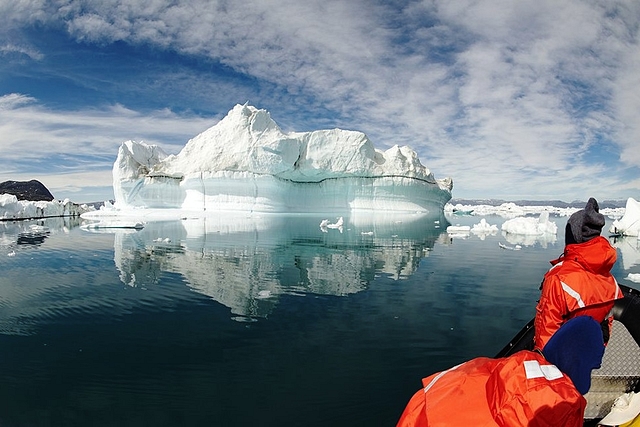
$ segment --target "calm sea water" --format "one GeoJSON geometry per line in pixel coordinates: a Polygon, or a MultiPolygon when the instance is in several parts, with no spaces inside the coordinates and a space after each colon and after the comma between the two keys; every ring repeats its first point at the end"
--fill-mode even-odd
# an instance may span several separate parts
{"type": "MultiPolygon", "coordinates": [[[[245,217],[149,223],[143,230],[105,230],[99,234],[80,228],[80,221],[0,222],[0,426],[393,426],[409,398],[421,385],[420,378],[474,357],[495,355],[533,315],[540,281],[549,264],[563,249],[562,235],[566,218],[552,218],[559,226],[558,241],[506,237],[500,232],[488,235],[450,238],[445,231],[448,224],[477,225],[480,217],[381,217],[345,216],[343,229],[321,229],[322,215],[245,217]],[[46,225],[48,233],[32,229],[31,225],[46,225]],[[503,249],[499,245],[522,245],[520,250],[503,249]]],[[[636,268],[632,249],[625,263],[619,261],[614,271],[622,284],[629,268],[636,268]]],[[[504,218],[487,216],[487,222],[501,226],[504,218]]]]}

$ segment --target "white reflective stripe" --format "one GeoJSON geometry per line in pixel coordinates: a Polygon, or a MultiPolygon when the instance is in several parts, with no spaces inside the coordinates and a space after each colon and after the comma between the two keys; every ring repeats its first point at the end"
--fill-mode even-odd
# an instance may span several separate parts
{"type": "Polygon", "coordinates": [[[614,278],[615,287],[616,285],[616,290],[615,299],[618,299],[620,289],[618,285],[617,281],[614,276],[613,280],[614,278]]]}
{"type": "Polygon", "coordinates": [[[424,393],[427,393],[432,386],[444,375],[449,372],[456,369],[457,368],[463,364],[460,364],[441,372],[432,379],[430,383],[426,386],[424,388],[424,393]]]}
{"type": "Polygon", "coordinates": [[[527,379],[531,379],[544,377],[548,380],[554,380],[562,377],[563,375],[561,371],[554,365],[540,365],[537,361],[533,360],[531,361],[525,361],[524,364],[526,376],[527,379]]]}
{"type": "Polygon", "coordinates": [[[554,365],[542,365],[541,367],[545,377],[549,380],[554,380],[563,377],[563,375],[561,371],[554,365]]]}
{"type": "Polygon", "coordinates": [[[577,301],[579,307],[581,308],[585,307],[585,304],[581,298],[581,296],[577,291],[573,290],[570,286],[563,282],[561,282],[562,287],[565,292],[566,292],[577,301]]]}
{"type": "Polygon", "coordinates": [[[550,271],[556,268],[557,267],[561,266],[563,263],[563,261],[559,261],[558,263],[552,266],[549,270],[550,271]]]}
{"type": "Polygon", "coordinates": [[[529,379],[543,377],[544,375],[542,371],[538,362],[534,360],[535,361],[525,361],[524,364],[526,374],[526,378],[529,379]]]}

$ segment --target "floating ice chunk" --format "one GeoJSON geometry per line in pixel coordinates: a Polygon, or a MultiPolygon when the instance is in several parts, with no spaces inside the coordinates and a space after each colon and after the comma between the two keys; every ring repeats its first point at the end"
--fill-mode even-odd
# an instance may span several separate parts
{"type": "Polygon", "coordinates": [[[339,217],[336,223],[330,224],[326,224],[327,228],[336,229],[343,227],[344,220],[343,222],[343,217],[339,217]]]}
{"type": "Polygon", "coordinates": [[[469,233],[471,229],[471,227],[470,226],[452,225],[447,227],[446,231],[451,234],[452,233],[469,233]]]}
{"type": "Polygon", "coordinates": [[[262,290],[258,292],[257,298],[259,299],[263,299],[271,297],[271,291],[269,290],[262,290]]]}
{"type": "Polygon", "coordinates": [[[502,226],[502,230],[508,233],[514,234],[538,236],[545,234],[557,235],[557,226],[555,222],[549,221],[549,212],[542,212],[538,218],[530,217],[518,217],[505,221],[502,226]]]}
{"type": "Polygon", "coordinates": [[[120,228],[130,229],[134,229],[138,230],[144,228],[144,223],[135,221],[115,220],[107,220],[94,223],[82,224],[81,228],[89,230],[94,229],[120,228]]]}
{"type": "Polygon", "coordinates": [[[483,241],[488,235],[494,235],[498,232],[498,228],[496,224],[491,225],[487,223],[487,221],[483,218],[478,224],[474,224],[471,230],[471,232],[478,236],[483,241]]]}
{"type": "Polygon", "coordinates": [[[618,220],[614,220],[609,230],[612,233],[617,233],[628,236],[640,236],[640,202],[639,202],[632,198],[628,198],[624,215],[618,220]]]}
{"type": "Polygon", "coordinates": [[[486,219],[482,218],[479,224],[474,224],[472,230],[475,233],[482,233],[487,232],[498,231],[498,229],[497,225],[487,223],[486,219]]]}
{"type": "Polygon", "coordinates": [[[328,232],[328,229],[338,229],[342,234],[343,228],[343,224],[344,222],[343,217],[339,217],[336,223],[330,223],[328,219],[325,219],[321,221],[320,225],[321,231],[326,232],[324,233],[328,232]]]}
{"type": "Polygon", "coordinates": [[[522,248],[521,245],[509,246],[504,244],[500,242],[498,244],[502,249],[513,250],[519,250],[522,248]]]}
{"type": "Polygon", "coordinates": [[[471,227],[469,226],[462,226],[458,224],[456,225],[452,225],[447,227],[446,231],[449,238],[453,239],[454,238],[458,238],[465,239],[470,236],[469,235],[471,227]]]}
{"type": "Polygon", "coordinates": [[[629,273],[627,277],[627,279],[631,281],[636,283],[640,283],[640,273],[629,273]]]}

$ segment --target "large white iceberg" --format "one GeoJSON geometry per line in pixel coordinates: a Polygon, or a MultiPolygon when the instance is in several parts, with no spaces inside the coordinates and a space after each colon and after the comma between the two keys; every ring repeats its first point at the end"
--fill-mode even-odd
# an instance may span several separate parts
{"type": "Polygon", "coordinates": [[[622,218],[613,221],[609,231],[612,233],[617,233],[628,236],[640,236],[640,202],[639,202],[632,198],[628,198],[626,203],[625,212],[622,218]]]}
{"type": "Polygon", "coordinates": [[[117,211],[143,208],[158,209],[166,208],[190,211],[220,211],[285,212],[289,213],[369,210],[374,211],[441,211],[450,198],[453,184],[450,178],[438,179],[422,164],[413,150],[406,146],[395,146],[385,151],[378,150],[364,133],[339,129],[283,133],[267,111],[244,105],[237,105],[219,123],[190,140],[177,155],[168,155],[157,146],[133,141],[123,142],[113,168],[114,206],[117,211]]]}

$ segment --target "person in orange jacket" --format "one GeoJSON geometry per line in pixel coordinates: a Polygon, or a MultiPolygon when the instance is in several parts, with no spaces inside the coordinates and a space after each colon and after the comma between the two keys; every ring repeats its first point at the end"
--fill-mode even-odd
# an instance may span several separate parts
{"type": "Polygon", "coordinates": [[[558,259],[551,261],[552,267],[545,275],[541,288],[541,296],[536,308],[534,324],[534,348],[542,350],[550,338],[568,319],[580,315],[589,315],[602,324],[605,345],[608,340],[613,320],[610,312],[616,299],[624,297],[622,292],[610,271],[617,259],[616,251],[610,244],[608,240],[600,235],[606,219],[599,212],[599,207],[596,199],[590,198],[585,207],[571,215],[566,225],[565,234],[565,248],[563,253],[558,259]]]}
{"type": "Polygon", "coordinates": [[[543,352],[523,350],[505,358],[480,357],[422,379],[423,388],[413,395],[397,423],[397,427],[454,427],[517,426],[538,427],[547,426],[578,427],[583,425],[586,400],[583,396],[589,390],[591,382],[591,370],[600,367],[604,351],[604,346],[600,324],[588,316],[580,316],[567,321],[549,341],[543,352]]]}

